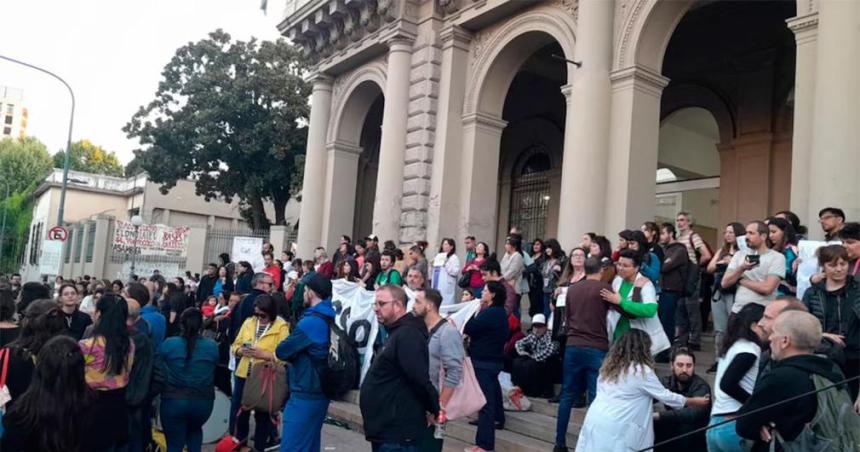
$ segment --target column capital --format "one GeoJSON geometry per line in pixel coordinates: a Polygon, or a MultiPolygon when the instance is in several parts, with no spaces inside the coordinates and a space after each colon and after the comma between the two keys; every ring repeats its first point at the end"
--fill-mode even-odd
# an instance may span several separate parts
{"type": "Polygon", "coordinates": [[[508,122],[494,115],[487,114],[487,113],[478,112],[476,113],[468,114],[463,116],[463,124],[467,127],[472,126],[482,128],[486,130],[500,133],[506,127],[508,122]]]}
{"type": "Polygon", "coordinates": [[[796,42],[798,45],[813,41],[817,39],[819,16],[817,11],[809,14],[802,15],[787,19],[786,23],[789,29],[795,34],[796,42]]]}
{"type": "Polygon", "coordinates": [[[440,38],[443,50],[455,47],[461,50],[468,50],[471,41],[473,37],[473,34],[467,30],[457,25],[452,25],[442,30],[440,34],[440,38]]]}
{"type": "Polygon", "coordinates": [[[416,38],[414,34],[401,29],[397,29],[392,31],[389,35],[381,39],[388,47],[390,52],[411,52],[416,38]]]}
{"type": "Polygon", "coordinates": [[[563,95],[564,95],[568,104],[570,103],[572,99],[573,85],[571,84],[568,84],[561,86],[560,90],[563,95]]]}
{"type": "Polygon", "coordinates": [[[352,143],[341,140],[336,140],[330,142],[326,144],[326,148],[330,154],[335,153],[340,153],[354,155],[358,156],[363,152],[363,148],[359,146],[352,143]]]}
{"type": "Polygon", "coordinates": [[[306,80],[313,85],[313,90],[317,90],[319,89],[331,91],[333,83],[334,78],[327,74],[320,72],[315,72],[307,76],[306,80]]]}
{"type": "Polygon", "coordinates": [[[641,89],[643,91],[659,98],[663,90],[668,84],[670,80],[658,72],[644,66],[636,65],[614,71],[610,73],[610,79],[613,91],[629,88],[641,89]]]}

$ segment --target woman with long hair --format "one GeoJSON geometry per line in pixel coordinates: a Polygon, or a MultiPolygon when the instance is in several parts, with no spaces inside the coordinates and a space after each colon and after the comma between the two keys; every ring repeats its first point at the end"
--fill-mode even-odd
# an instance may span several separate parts
{"type": "Polygon", "coordinates": [[[135,348],[127,326],[128,306],[125,300],[119,295],[109,292],[97,301],[95,315],[95,323],[91,337],[78,341],[86,363],[85,372],[87,384],[96,391],[95,421],[101,432],[95,439],[96,443],[95,450],[112,450],[123,447],[128,444],[128,407],[124,398],[134,360],[135,348]]]}
{"type": "Polygon", "coordinates": [[[86,330],[92,323],[91,317],[87,314],[80,311],[79,308],[80,297],[76,286],[69,282],[60,286],[59,291],[59,300],[60,308],[64,314],[65,319],[67,326],[67,334],[77,341],[82,338],[86,330]]]}
{"type": "Polygon", "coordinates": [[[654,438],[652,415],[652,404],[655,399],[670,407],[677,409],[687,406],[694,407],[707,406],[710,402],[709,397],[697,397],[687,398],[665,388],[654,371],[654,362],[651,352],[651,339],[647,333],[638,329],[629,329],[611,347],[600,369],[595,399],[589,407],[581,429],[576,447],[576,452],[612,452],[643,449],[653,446],[654,438]]]}
{"type": "Polygon", "coordinates": [[[550,318],[552,297],[555,290],[557,282],[565,265],[565,256],[558,241],[552,238],[545,241],[545,259],[541,267],[542,285],[542,312],[546,318],[550,318]]]}
{"type": "Polygon", "coordinates": [[[366,290],[372,291],[375,290],[375,281],[378,275],[381,271],[380,256],[377,252],[366,256],[360,272],[360,278],[365,286],[366,290]]]}
{"type": "Polygon", "coordinates": [[[542,271],[544,262],[546,258],[546,249],[544,241],[538,238],[532,242],[531,249],[531,264],[527,265],[524,272],[523,277],[527,279],[529,288],[528,296],[529,298],[529,316],[532,317],[537,314],[542,312],[543,286],[543,282],[542,271]]]}
{"type": "Polygon", "coordinates": [[[797,269],[799,262],[797,259],[799,255],[799,251],[796,245],[797,242],[795,230],[789,221],[783,218],[773,217],[768,220],[768,239],[773,250],[785,255],[786,265],[785,279],[781,280],[777,290],[779,295],[784,296],[794,296],[796,292],[797,281],[796,276],[797,269]]]}
{"type": "MultiPolygon", "coordinates": [[[[243,410],[237,415],[241,407],[241,402],[246,381],[254,364],[266,361],[278,362],[274,354],[276,346],[289,335],[289,324],[279,316],[275,300],[269,294],[261,294],[254,301],[254,315],[245,320],[231,347],[231,351],[237,359],[234,379],[229,430],[242,443],[248,443],[250,412],[243,410]]],[[[254,450],[262,451],[275,442],[275,430],[271,417],[275,414],[255,410],[254,450]]]]}
{"type": "Polygon", "coordinates": [[[616,270],[611,259],[612,250],[610,241],[604,236],[596,236],[592,241],[589,249],[589,253],[588,257],[596,257],[601,263],[601,281],[611,283],[614,279],[616,275],[616,270]]]}
{"type": "Polygon", "coordinates": [[[443,298],[442,305],[448,305],[457,303],[456,295],[457,281],[460,271],[460,261],[456,254],[456,245],[454,239],[450,238],[444,238],[441,243],[439,253],[434,257],[432,273],[432,287],[440,292],[443,298]]]}
{"type": "Polygon", "coordinates": [[[12,399],[6,406],[7,410],[26,390],[31,380],[38,354],[45,343],[53,337],[66,331],[66,325],[63,314],[54,300],[46,299],[40,299],[32,302],[24,312],[20,320],[20,330],[18,338],[8,345],[9,355],[8,371],[6,383],[12,399]]]}
{"type": "Polygon", "coordinates": [[[660,293],[659,279],[661,274],[661,262],[659,258],[650,248],[646,235],[641,231],[635,230],[629,234],[630,240],[628,240],[627,248],[634,251],[639,255],[641,260],[640,273],[649,279],[655,287],[657,293],[660,293]]]}
{"type": "Polygon", "coordinates": [[[361,282],[356,262],[350,258],[344,258],[336,264],[335,279],[344,279],[350,282],[361,282]]]}
{"type": "MultiPolygon", "coordinates": [[[[226,266],[222,266],[218,268],[217,278],[214,285],[212,294],[217,297],[223,292],[232,292],[234,289],[234,284],[233,280],[230,276],[229,272],[226,266]]],[[[202,302],[204,300],[198,300],[198,302],[202,302]]]]}
{"type": "Polygon", "coordinates": [[[656,254],[661,263],[664,259],[664,255],[663,250],[659,243],[660,231],[657,222],[647,221],[641,225],[640,229],[645,235],[648,245],[649,250],[655,254],[656,254]]]}
{"type": "Polygon", "coordinates": [[[784,210],[776,213],[774,216],[776,218],[782,218],[788,221],[792,226],[796,234],[797,240],[802,240],[806,238],[807,231],[807,227],[802,225],[798,216],[793,212],[789,210],[784,210]]]}
{"type": "MultiPolygon", "coordinates": [[[[734,416],[752,394],[758,374],[761,345],[758,323],[763,316],[764,307],[758,304],[752,303],[745,306],[736,314],[729,318],[726,334],[720,347],[717,351],[718,365],[714,386],[714,403],[712,407],[710,425],[716,424],[734,416]]],[[[735,429],[735,421],[707,430],[706,437],[709,452],[742,452],[741,440],[735,429]]]]}
{"type": "Polygon", "coordinates": [[[200,452],[202,443],[202,426],[208,419],[212,411],[214,402],[214,372],[219,359],[218,344],[211,339],[201,337],[203,322],[203,314],[195,308],[188,308],[180,316],[181,335],[165,339],[159,350],[159,357],[166,363],[167,373],[167,384],[161,396],[160,415],[166,438],[168,452],[181,452],[187,447],[187,452],[200,452]]]}
{"type": "Polygon", "coordinates": [[[506,289],[500,281],[488,281],[484,287],[481,299],[481,311],[465,324],[464,333],[469,342],[468,351],[473,363],[477,380],[486,400],[486,404],[480,409],[475,443],[477,447],[486,451],[495,450],[495,429],[503,427],[505,420],[500,386],[498,376],[504,365],[504,348],[509,335],[508,315],[505,309],[506,289]]]}
{"type": "Polygon", "coordinates": [[[94,441],[102,432],[96,432],[93,414],[95,395],[88,386],[84,374],[85,361],[77,342],[68,336],[60,335],[46,342],[38,353],[37,364],[28,388],[11,408],[7,406],[7,411],[3,418],[4,432],[1,449],[5,452],[86,452],[94,449],[94,441]]]}
{"type": "MultiPolygon", "coordinates": [[[[723,288],[721,284],[722,279],[733,256],[739,250],[737,238],[745,235],[745,227],[741,223],[733,222],[726,225],[723,237],[723,246],[712,256],[706,271],[714,275],[714,288],[711,303],[715,336],[715,350],[721,349],[734,300],[736,288],[723,288]]],[[[716,372],[716,361],[706,372],[711,373],[716,372]]]]}
{"type": "Polygon", "coordinates": [[[480,265],[490,257],[489,246],[484,242],[480,242],[475,245],[474,258],[467,260],[462,272],[464,274],[469,273],[469,286],[464,289],[473,292],[475,298],[479,297],[485,283],[480,270],[480,265]]]}

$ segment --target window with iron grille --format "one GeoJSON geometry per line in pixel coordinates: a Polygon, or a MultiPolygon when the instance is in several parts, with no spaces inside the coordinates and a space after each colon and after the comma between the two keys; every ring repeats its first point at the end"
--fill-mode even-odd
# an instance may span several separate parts
{"type": "Polygon", "coordinates": [[[96,221],[89,221],[87,224],[87,232],[85,262],[89,263],[93,262],[94,249],[94,245],[96,232],[96,221]]]}
{"type": "Polygon", "coordinates": [[[72,245],[74,238],[74,231],[70,230],[68,234],[67,241],[64,247],[64,262],[69,263],[71,258],[72,250],[72,245]]]}
{"type": "Polygon", "coordinates": [[[75,229],[76,233],[75,235],[76,237],[75,245],[74,262],[76,263],[80,262],[83,249],[83,226],[79,226],[75,229]]]}
{"type": "Polygon", "coordinates": [[[551,162],[548,154],[542,150],[530,149],[524,152],[525,162],[521,165],[516,165],[513,177],[509,221],[509,227],[517,226],[521,229],[524,239],[531,240],[538,238],[544,238],[546,230],[546,224],[550,199],[550,182],[547,174],[551,168],[551,162]]]}

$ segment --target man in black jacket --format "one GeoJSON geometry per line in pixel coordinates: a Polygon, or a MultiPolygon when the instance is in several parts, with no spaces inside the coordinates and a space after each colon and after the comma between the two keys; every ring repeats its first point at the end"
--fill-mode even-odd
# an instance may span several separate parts
{"type": "Polygon", "coordinates": [[[843,381],[841,371],[831,360],[814,354],[816,347],[820,344],[822,332],[820,322],[809,313],[798,311],[787,311],[779,315],[773,327],[769,342],[773,361],[771,372],[763,377],[748,400],[739,411],[735,430],[742,437],[756,441],[758,445],[752,450],[767,450],[765,443],[771,441],[773,429],[778,431],[783,439],[790,442],[796,439],[803,429],[816,415],[818,408],[816,394],[764,409],[754,413],[750,412],[811,391],[815,389],[811,376],[817,374],[832,383],[843,381]]]}
{"type": "Polygon", "coordinates": [[[206,299],[213,294],[214,287],[218,277],[218,266],[214,263],[209,263],[206,274],[202,276],[198,284],[196,295],[197,303],[205,303],[206,299]]]}
{"type": "MultiPolygon", "coordinates": [[[[666,411],[654,412],[655,444],[668,439],[706,426],[709,421],[710,407],[686,407],[679,409],[673,409],[666,406],[666,411]]],[[[661,378],[661,383],[669,390],[687,397],[697,397],[710,396],[712,390],[706,381],[694,373],[695,357],[692,352],[685,348],[675,349],[672,359],[672,374],[661,378]]],[[[655,452],[682,452],[707,449],[705,437],[706,433],[702,432],[676,440],[664,446],[655,448],[655,452]]]]}
{"type": "Polygon", "coordinates": [[[371,442],[373,451],[404,448],[417,448],[430,418],[429,413],[435,418],[439,412],[438,393],[429,379],[428,331],[423,321],[406,311],[407,297],[401,286],[385,285],[377,289],[374,307],[378,321],[384,325],[390,336],[375,357],[361,387],[360,396],[360,407],[363,419],[366,439],[371,442]]]}

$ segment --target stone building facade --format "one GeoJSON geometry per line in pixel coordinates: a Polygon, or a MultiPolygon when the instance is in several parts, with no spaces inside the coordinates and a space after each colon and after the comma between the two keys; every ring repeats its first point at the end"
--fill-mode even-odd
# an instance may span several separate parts
{"type": "Polygon", "coordinates": [[[313,90],[298,243],[303,256],[319,245],[332,247],[342,233],[360,237],[372,233],[402,244],[425,238],[434,247],[445,237],[473,235],[497,248],[510,226],[524,227],[526,238],[557,237],[564,247],[574,246],[587,231],[610,234],[656,218],[672,218],[678,210],[693,210],[713,242],[728,221],[759,219],[782,209],[793,209],[805,223],[815,223],[819,208],[838,205],[854,220],[860,218],[857,159],[860,148],[860,2],[836,0],[754,2],[715,0],[290,0],[279,29],[313,60],[313,90]]]}

